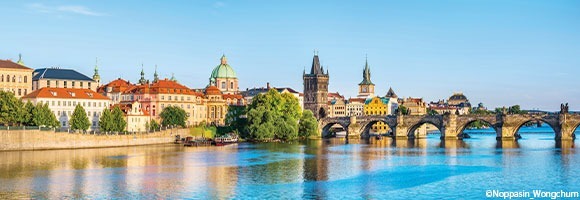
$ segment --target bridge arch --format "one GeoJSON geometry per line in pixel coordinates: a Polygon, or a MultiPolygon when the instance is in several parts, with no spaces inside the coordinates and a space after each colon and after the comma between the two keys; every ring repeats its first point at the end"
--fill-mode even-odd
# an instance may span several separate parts
{"type": "MultiPolygon", "coordinates": [[[[434,126],[440,131],[441,135],[441,137],[444,137],[445,131],[445,127],[443,117],[439,115],[425,115],[423,116],[416,116],[420,118],[414,120],[414,122],[409,123],[410,125],[406,133],[408,138],[416,138],[415,131],[423,125],[426,124],[430,124],[434,126]]],[[[419,138],[422,135],[418,135],[419,138]]]]}
{"type": "Polygon", "coordinates": [[[462,138],[463,134],[463,133],[467,128],[469,125],[478,121],[482,122],[487,125],[495,131],[496,136],[501,137],[501,125],[499,125],[490,120],[482,118],[473,118],[475,119],[470,119],[458,125],[457,132],[456,130],[457,135],[455,135],[459,138],[462,138]]]}
{"type": "Polygon", "coordinates": [[[556,138],[560,138],[561,136],[561,132],[558,118],[550,117],[545,117],[531,116],[527,118],[522,120],[521,120],[516,123],[515,128],[511,136],[513,136],[517,138],[520,137],[516,134],[519,134],[520,129],[527,123],[540,121],[540,122],[548,124],[554,133],[556,138]]]}
{"type": "Polygon", "coordinates": [[[370,131],[373,125],[379,122],[381,122],[385,124],[390,130],[394,132],[396,125],[392,120],[388,120],[387,118],[374,118],[376,119],[372,119],[366,120],[366,122],[361,123],[360,130],[361,138],[368,138],[370,135],[370,131]]]}
{"type": "Polygon", "coordinates": [[[347,137],[348,135],[348,128],[350,124],[349,118],[341,117],[337,118],[324,118],[320,120],[318,125],[319,127],[320,136],[323,138],[331,136],[331,128],[335,125],[339,125],[346,131],[347,137]]]}

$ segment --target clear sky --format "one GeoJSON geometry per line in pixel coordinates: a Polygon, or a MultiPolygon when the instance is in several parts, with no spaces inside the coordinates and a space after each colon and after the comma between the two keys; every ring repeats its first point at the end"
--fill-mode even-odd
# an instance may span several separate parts
{"type": "Polygon", "coordinates": [[[239,76],[240,89],[270,85],[291,87],[302,91],[302,70],[310,66],[314,49],[318,50],[323,66],[330,69],[330,90],[339,92],[347,97],[356,96],[365,60],[367,54],[377,92],[382,97],[391,86],[400,97],[422,97],[429,101],[447,98],[454,92],[463,92],[474,104],[482,102],[490,108],[518,104],[527,109],[558,110],[561,102],[569,102],[572,110],[580,110],[580,1],[495,0],[450,1],[236,1],[70,1],[1,1],[0,6],[0,59],[17,59],[20,52],[27,66],[34,68],[57,66],[74,69],[92,76],[95,57],[99,58],[100,75],[105,82],[121,77],[136,83],[143,62],[147,78],[152,79],[154,66],[158,64],[160,76],[169,78],[173,72],[180,82],[192,88],[206,87],[212,69],[219,64],[219,59],[224,52],[239,76]]]}

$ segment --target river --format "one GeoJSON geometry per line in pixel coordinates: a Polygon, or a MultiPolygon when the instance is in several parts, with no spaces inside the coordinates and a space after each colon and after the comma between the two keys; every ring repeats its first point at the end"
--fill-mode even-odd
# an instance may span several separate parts
{"type": "Polygon", "coordinates": [[[438,134],[431,134],[425,139],[410,141],[397,141],[387,138],[377,141],[346,140],[340,138],[289,143],[252,144],[246,143],[221,147],[184,147],[174,144],[111,148],[6,152],[0,152],[0,199],[22,198],[49,199],[173,199],[298,199],[446,199],[450,198],[473,199],[485,198],[486,190],[511,191],[531,191],[537,189],[548,191],[580,191],[580,154],[577,141],[563,144],[564,148],[558,148],[550,127],[523,128],[519,131],[524,138],[516,142],[497,142],[492,130],[468,130],[473,138],[460,141],[441,141],[438,134]]]}

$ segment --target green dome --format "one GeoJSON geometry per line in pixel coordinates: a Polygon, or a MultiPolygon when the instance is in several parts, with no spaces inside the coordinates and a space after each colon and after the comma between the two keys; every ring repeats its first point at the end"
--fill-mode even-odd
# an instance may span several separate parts
{"type": "Polygon", "coordinates": [[[224,54],[221,59],[221,64],[215,67],[211,74],[210,79],[211,81],[212,79],[214,80],[217,78],[237,78],[237,76],[235,72],[231,66],[227,64],[227,60],[224,54]]]}

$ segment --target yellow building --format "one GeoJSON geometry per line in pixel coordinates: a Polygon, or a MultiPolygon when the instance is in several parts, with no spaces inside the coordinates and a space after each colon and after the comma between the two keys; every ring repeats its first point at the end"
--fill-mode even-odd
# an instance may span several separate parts
{"type": "Polygon", "coordinates": [[[32,75],[33,69],[26,67],[22,61],[20,56],[19,62],[15,63],[10,60],[0,60],[0,90],[5,91],[11,92],[18,98],[19,98],[31,92],[32,92],[32,75]]]}
{"type": "MultiPolygon", "coordinates": [[[[390,114],[390,106],[389,99],[384,97],[372,97],[374,98],[370,98],[365,101],[364,110],[365,115],[386,115],[390,114]]],[[[380,134],[386,133],[391,129],[383,122],[379,121],[372,125],[371,132],[377,133],[380,134]]]]}
{"type": "Polygon", "coordinates": [[[225,118],[227,113],[228,107],[225,100],[222,97],[222,92],[217,87],[212,85],[205,89],[205,93],[207,101],[207,122],[214,125],[219,126],[225,125],[225,118]]]}

